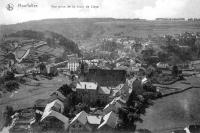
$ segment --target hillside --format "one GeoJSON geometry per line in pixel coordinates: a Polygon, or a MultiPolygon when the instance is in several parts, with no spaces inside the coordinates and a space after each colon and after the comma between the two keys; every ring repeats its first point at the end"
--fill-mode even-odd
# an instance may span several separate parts
{"type": "Polygon", "coordinates": [[[77,44],[71,40],[66,38],[63,36],[59,34],[53,32],[47,31],[43,32],[28,30],[22,30],[6,35],[5,37],[0,44],[0,48],[1,52],[0,57],[1,61],[5,61],[5,62],[10,59],[13,59],[13,57],[19,62],[23,61],[21,60],[27,60],[25,61],[31,62],[35,61],[39,59],[41,61],[46,61],[51,57],[55,57],[56,59],[61,58],[63,59],[66,58],[66,55],[71,54],[76,54],[80,55],[80,51],[77,44]]]}
{"type": "Polygon", "coordinates": [[[169,34],[171,35],[186,32],[200,32],[200,22],[175,21],[169,22],[171,21],[149,21],[139,20],[123,19],[101,18],[94,18],[82,19],[71,18],[67,19],[52,19],[33,21],[22,23],[10,25],[1,25],[1,36],[4,34],[9,34],[21,30],[34,30],[43,32],[48,30],[62,35],[67,38],[74,40],[78,45],[87,46],[94,46],[99,44],[101,39],[105,37],[114,36],[126,36],[145,37],[159,35],[169,34]]]}
{"type": "Polygon", "coordinates": [[[11,37],[20,38],[24,37],[28,39],[42,40],[47,42],[48,45],[55,48],[57,47],[61,47],[65,49],[64,50],[70,53],[75,53],[79,54],[79,52],[80,52],[78,47],[76,43],[69,39],[68,39],[61,35],[50,31],[46,31],[42,32],[30,30],[23,30],[19,31],[15,32],[17,33],[12,33],[8,35],[7,35],[9,39],[11,37]]]}

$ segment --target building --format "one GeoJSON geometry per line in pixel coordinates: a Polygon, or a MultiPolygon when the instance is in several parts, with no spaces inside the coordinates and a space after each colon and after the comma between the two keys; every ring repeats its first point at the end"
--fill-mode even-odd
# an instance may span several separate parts
{"type": "Polygon", "coordinates": [[[119,91],[121,98],[122,99],[126,101],[128,100],[129,96],[132,91],[131,85],[129,84],[128,79],[125,84],[119,89],[119,91]]]}
{"type": "Polygon", "coordinates": [[[107,104],[110,99],[109,97],[110,97],[112,90],[110,87],[103,86],[103,88],[101,85],[101,88],[100,86],[98,90],[97,101],[100,101],[100,103],[107,104]]]}
{"type": "Polygon", "coordinates": [[[90,66],[88,67],[94,66],[92,65],[97,66],[98,66],[98,65],[100,61],[98,59],[95,59],[91,60],[82,60],[90,66]]]}
{"type": "Polygon", "coordinates": [[[64,104],[59,100],[57,99],[53,101],[52,102],[47,104],[44,111],[42,118],[42,120],[44,116],[45,118],[45,113],[48,112],[50,112],[52,110],[57,111],[55,112],[63,113],[64,109],[64,104]]]}
{"type": "Polygon", "coordinates": [[[88,103],[92,104],[96,104],[97,100],[98,101],[101,103],[107,103],[109,99],[110,93],[110,89],[109,89],[105,87],[100,87],[97,83],[93,82],[79,82],[78,84],[77,82],[76,89],[78,97],[82,100],[82,102],[89,104],[88,103]]]}
{"type": "Polygon", "coordinates": [[[104,115],[112,111],[116,113],[118,113],[120,107],[121,108],[126,106],[126,101],[124,100],[120,97],[117,97],[115,98],[108,104],[104,107],[102,115],[103,113],[104,115]]]}
{"type": "Polygon", "coordinates": [[[67,67],[69,70],[74,72],[77,71],[78,68],[80,64],[78,60],[76,59],[72,59],[74,60],[69,60],[68,65],[67,63],[67,67]]]}
{"type": "MultiPolygon", "coordinates": [[[[88,123],[91,125],[93,125],[93,127],[99,127],[97,126],[101,124],[102,116],[88,115],[87,118],[88,123]]],[[[94,129],[93,128],[93,130],[94,130],[94,129]]]]}
{"type": "Polygon", "coordinates": [[[156,64],[157,68],[160,69],[169,69],[170,65],[169,67],[169,64],[160,62],[156,64]]]}
{"type": "Polygon", "coordinates": [[[194,60],[196,61],[191,61],[189,65],[190,69],[193,69],[200,70],[200,60],[194,60]]]}
{"type": "Polygon", "coordinates": [[[52,102],[47,104],[44,111],[40,121],[44,123],[46,123],[52,125],[54,123],[55,126],[57,124],[55,123],[60,123],[60,121],[63,125],[65,130],[66,129],[67,129],[69,125],[69,118],[68,118],[62,114],[64,111],[64,104],[59,100],[57,99],[52,102]]]}
{"type": "Polygon", "coordinates": [[[90,131],[90,132],[92,131],[92,127],[87,123],[87,118],[88,114],[84,111],[82,111],[76,115],[71,121],[69,127],[69,133],[73,133],[86,132],[90,131]]]}
{"type": "Polygon", "coordinates": [[[99,87],[97,83],[91,82],[81,82],[77,84],[76,89],[78,96],[78,97],[82,99],[82,102],[87,103],[94,103],[96,101],[96,97],[98,92],[97,92],[99,87]]]}
{"type": "Polygon", "coordinates": [[[84,81],[89,82],[96,82],[101,86],[116,86],[122,83],[125,83],[126,79],[126,71],[124,70],[114,70],[98,69],[89,69],[89,71],[84,78],[84,81]]]}
{"type": "Polygon", "coordinates": [[[91,115],[86,113],[85,111],[82,111],[76,115],[71,121],[69,127],[69,132],[72,133],[87,132],[91,132],[96,130],[99,125],[100,125],[102,120],[102,116],[91,115]]]}
{"type": "Polygon", "coordinates": [[[116,114],[112,111],[110,112],[103,117],[103,122],[98,126],[98,130],[102,130],[107,131],[112,130],[116,127],[119,117],[116,115],[118,114],[116,114]]]}

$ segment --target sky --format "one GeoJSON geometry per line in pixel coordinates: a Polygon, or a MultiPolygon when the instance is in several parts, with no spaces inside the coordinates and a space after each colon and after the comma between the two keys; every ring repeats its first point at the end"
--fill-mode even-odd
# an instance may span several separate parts
{"type": "Polygon", "coordinates": [[[153,20],[153,19],[158,18],[200,18],[200,0],[0,0],[0,24],[12,24],[24,22],[34,20],[46,19],[57,18],[102,18],[106,17],[117,18],[137,18],[153,20]],[[13,5],[13,10],[8,10],[7,8],[8,4],[13,5]],[[37,5],[37,7],[27,7],[27,4],[31,5],[37,5]],[[67,6],[72,6],[72,4],[76,8],[70,8],[67,6]],[[26,7],[21,7],[20,4],[26,6],[26,7]],[[58,8],[58,6],[62,6],[62,8],[58,8]],[[91,8],[95,6],[99,8],[91,8]]]}

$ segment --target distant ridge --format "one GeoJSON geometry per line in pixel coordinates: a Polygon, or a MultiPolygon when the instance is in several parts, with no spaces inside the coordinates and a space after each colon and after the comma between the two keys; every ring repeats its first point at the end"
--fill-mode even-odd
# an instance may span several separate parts
{"type": "Polygon", "coordinates": [[[152,36],[171,34],[171,35],[186,32],[200,32],[200,22],[196,21],[161,21],[130,19],[126,19],[104,18],[68,18],[64,19],[61,18],[57,19],[51,19],[37,20],[20,23],[16,24],[8,25],[0,25],[1,38],[4,34],[8,34],[22,30],[31,30],[43,32],[46,31],[50,31],[61,35],[76,42],[79,45],[86,47],[92,47],[99,44],[102,38],[114,36],[119,33],[123,33],[124,36],[145,37],[152,36]]]}

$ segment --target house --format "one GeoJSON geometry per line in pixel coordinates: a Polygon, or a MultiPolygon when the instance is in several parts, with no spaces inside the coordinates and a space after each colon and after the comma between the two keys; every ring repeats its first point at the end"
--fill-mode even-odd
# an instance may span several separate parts
{"type": "Polygon", "coordinates": [[[129,85],[128,79],[126,82],[119,90],[120,95],[123,100],[127,101],[128,98],[131,92],[132,91],[130,86],[129,85]]]}
{"type": "Polygon", "coordinates": [[[17,110],[21,112],[19,114],[18,112],[11,116],[12,119],[11,124],[9,128],[9,133],[23,132],[27,132],[30,131],[30,124],[31,126],[30,120],[31,122],[33,118],[35,113],[34,114],[34,109],[28,108],[21,110],[17,110]]]}
{"type": "Polygon", "coordinates": [[[200,70],[200,60],[194,60],[196,61],[191,61],[189,65],[190,69],[193,69],[200,70]]]}
{"type": "Polygon", "coordinates": [[[93,82],[78,82],[76,86],[76,90],[78,97],[82,99],[82,102],[86,103],[95,104],[98,100],[101,103],[107,103],[109,101],[109,97],[111,92],[109,88],[107,87],[100,87],[97,83],[93,82]]]}
{"type": "Polygon", "coordinates": [[[116,97],[120,96],[123,100],[127,101],[127,100],[129,96],[132,91],[132,84],[135,80],[135,78],[133,78],[129,80],[126,80],[125,84],[120,84],[116,87],[113,89],[112,90],[112,97],[116,97]]]}
{"type": "Polygon", "coordinates": [[[114,113],[118,113],[119,109],[120,108],[124,107],[126,105],[126,101],[124,100],[120,97],[117,97],[115,98],[108,104],[104,107],[103,112],[104,115],[110,112],[111,111],[116,112],[114,113]]]}
{"type": "Polygon", "coordinates": [[[67,67],[69,70],[74,72],[75,70],[76,72],[80,64],[78,60],[79,59],[70,59],[67,65],[67,67]]]}
{"type": "Polygon", "coordinates": [[[69,127],[69,133],[74,133],[85,132],[92,131],[92,127],[88,124],[87,119],[88,114],[84,111],[82,111],[76,115],[71,121],[69,127]]]}
{"type": "Polygon", "coordinates": [[[98,59],[95,59],[91,60],[82,60],[90,66],[88,67],[94,66],[92,65],[97,66],[98,66],[99,62],[99,60],[98,59]]]}
{"type": "Polygon", "coordinates": [[[102,86],[104,87],[99,87],[97,96],[97,100],[98,100],[103,103],[108,103],[109,99],[109,95],[110,96],[112,91],[110,87],[102,86]]]}
{"type": "Polygon", "coordinates": [[[116,114],[112,111],[110,112],[103,117],[103,122],[99,125],[97,129],[100,130],[104,130],[108,131],[114,129],[116,127],[119,117],[116,115],[118,114],[116,114]]]}
{"type": "Polygon", "coordinates": [[[57,91],[54,92],[50,95],[52,99],[58,99],[62,101],[64,101],[66,98],[61,92],[57,90],[57,91]]]}
{"type": "Polygon", "coordinates": [[[38,41],[40,42],[34,43],[34,46],[32,47],[36,48],[40,47],[44,45],[47,45],[47,42],[43,41],[38,41]]]}
{"type": "Polygon", "coordinates": [[[68,61],[62,61],[64,62],[54,63],[47,65],[47,73],[50,74],[56,75],[58,72],[58,68],[60,68],[65,67],[68,63],[68,61]]]}
{"type": "Polygon", "coordinates": [[[96,128],[100,125],[102,120],[102,116],[91,115],[86,113],[85,111],[82,111],[76,115],[71,121],[69,127],[69,131],[70,133],[74,132],[72,133],[77,132],[77,133],[80,132],[91,132],[95,130],[96,130],[96,128]]]}
{"type": "Polygon", "coordinates": [[[44,112],[41,120],[39,121],[43,122],[47,121],[45,122],[50,123],[51,121],[52,124],[50,125],[55,124],[61,122],[62,122],[65,130],[68,128],[69,124],[69,118],[60,113],[53,110],[49,110],[48,112],[44,112]]]}
{"type": "Polygon", "coordinates": [[[169,64],[160,62],[159,61],[156,65],[158,69],[169,69],[170,65],[169,67],[169,64]]]}
{"type": "Polygon", "coordinates": [[[142,83],[140,79],[138,78],[136,78],[132,83],[132,89],[137,95],[141,95],[143,92],[142,83]]]}
{"type": "Polygon", "coordinates": [[[48,111],[53,110],[60,113],[63,113],[64,109],[64,105],[62,101],[61,103],[61,101],[57,99],[53,101],[52,102],[47,104],[44,111],[43,115],[45,115],[45,112],[50,112],[48,111]]]}
{"type": "Polygon", "coordinates": [[[61,121],[62,122],[65,129],[67,129],[69,125],[69,118],[68,118],[62,114],[64,111],[64,104],[59,100],[57,99],[52,102],[47,104],[43,113],[40,121],[43,122],[50,123],[54,122],[53,123],[59,122],[61,121]]]}
{"type": "Polygon", "coordinates": [[[90,126],[92,127],[92,131],[96,130],[99,125],[101,124],[102,116],[88,115],[87,117],[87,121],[90,126]]]}
{"type": "Polygon", "coordinates": [[[91,82],[81,82],[77,84],[76,89],[77,93],[79,97],[80,98],[81,98],[84,103],[94,103],[96,101],[96,97],[98,92],[97,92],[99,87],[97,83],[91,82]]]}

